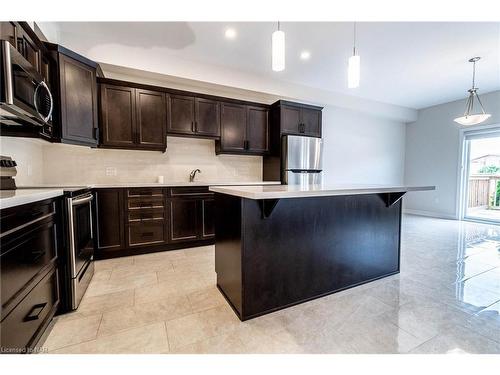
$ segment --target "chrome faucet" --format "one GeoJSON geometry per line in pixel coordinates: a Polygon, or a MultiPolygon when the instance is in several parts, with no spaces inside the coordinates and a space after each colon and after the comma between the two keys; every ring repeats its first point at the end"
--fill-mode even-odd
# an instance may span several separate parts
{"type": "Polygon", "coordinates": [[[189,182],[194,182],[194,181],[196,174],[197,173],[201,173],[201,170],[199,169],[194,169],[196,170],[192,170],[189,176],[189,182]]]}

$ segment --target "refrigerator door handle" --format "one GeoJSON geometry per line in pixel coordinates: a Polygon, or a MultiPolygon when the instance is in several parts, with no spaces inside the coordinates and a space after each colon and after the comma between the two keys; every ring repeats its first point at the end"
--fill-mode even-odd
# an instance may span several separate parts
{"type": "Polygon", "coordinates": [[[293,173],[319,173],[323,171],[319,169],[289,169],[286,171],[289,171],[293,173]]]}

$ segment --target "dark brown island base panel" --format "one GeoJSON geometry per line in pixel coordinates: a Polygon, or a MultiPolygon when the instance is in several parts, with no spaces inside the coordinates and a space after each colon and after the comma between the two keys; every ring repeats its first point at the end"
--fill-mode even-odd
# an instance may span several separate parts
{"type": "Polygon", "coordinates": [[[0,212],[1,238],[0,276],[1,292],[1,321],[0,328],[1,334],[0,343],[1,353],[28,353],[36,348],[37,344],[56,312],[60,303],[59,292],[58,259],[59,246],[61,242],[60,199],[49,199],[40,202],[4,209],[0,212]]]}
{"type": "Polygon", "coordinates": [[[349,195],[261,200],[248,199],[220,193],[215,193],[215,225],[216,229],[215,264],[217,275],[217,285],[240,319],[245,320],[400,272],[401,199],[389,206],[386,202],[390,197],[386,194],[349,195]]]}
{"type": "Polygon", "coordinates": [[[213,193],[208,191],[208,187],[200,186],[195,187],[147,188],[103,188],[95,189],[96,203],[95,223],[96,223],[97,242],[95,255],[96,259],[102,259],[198,246],[214,244],[214,225],[213,208],[214,202],[213,193]]]}

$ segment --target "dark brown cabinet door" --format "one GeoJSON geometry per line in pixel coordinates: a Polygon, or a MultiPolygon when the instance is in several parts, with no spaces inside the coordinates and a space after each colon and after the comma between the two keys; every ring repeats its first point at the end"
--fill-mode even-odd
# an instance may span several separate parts
{"type": "Polygon", "coordinates": [[[124,237],[124,222],[123,211],[124,213],[123,189],[97,189],[95,193],[96,199],[96,211],[97,243],[97,255],[99,258],[101,252],[116,251],[123,249],[125,244],[124,237]]]}
{"type": "Polygon", "coordinates": [[[97,137],[96,133],[97,125],[97,96],[96,69],[82,63],[62,54],[59,54],[60,98],[61,126],[61,137],[63,142],[74,143],[82,145],[97,146],[97,137]]]}
{"type": "Polygon", "coordinates": [[[135,124],[136,120],[135,105],[135,89],[128,87],[103,84],[101,87],[101,115],[102,119],[101,123],[102,135],[101,144],[105,146],[123,148],[131,148],[135,141],[135,124]]]}
{"type": "Polygon", "coordinates": [[[251,152],[265,153],[269,151],[269,140],[268,109],[257,107],[250,107],[249,105],[248,110],[247,141],[247,150],[251,152]]]}
{"type": "Polygon", "coordinates": [[[215,235],[215,229],[214,214],[215,216],[214,207],[215,203],[214,198],[205,198],[200,201],[201,205],[202,215],[201,239],[213,238],[215,235]]]}
{"type": "Polygon", "coordinates": [[[221,103],[221,151],[229,151],[244,152],[246,144],[247,112],[247,107],[243,105],[228,103],[221,103]]]}
{"type": "Polygon", "coordinates": [[[200,98],[195,98],[195,112],[196,116],[195,121],[195,132],[197,135],[211,137],[220,137],[220,106],[219,102],[212,100],[200,98]]]}
{"type": "Polygon", "coordinates": [[[303,133],[308,136],[321,137],[321,116],[322,112],[320,110],[305,108],[301,108],[301,122],[303,126],[303,133]]]}
{"type": "Polygon", "coordinates": [[[32,66],[38,71],[39,71],[40,56],[41,52],[39,48],[34,41],[23,28],[17,23],[15,23],[15,34],[17,39],[16,42],[15,47],[32,66]]]}
{"type": "Polygon", "coordinates": [[[137,142],[142,147],[147,148],[164,150],[166,147],[166,111],[165,94],[161,92],[152,91],[141,89],[136,89],[136,108],[137,120],[136,124],[137,142]]]}
{"type": "Polygon", "coordinates": [[[299,107],[287,106],[282,105],[281,108],[281,134],[300,134],[301,114],[301,110],[299,107]]]}
{"type": "Polygon", "coordinates": [[[184,242],[198,239],[199,228],[198,200],[189,198],[175,198],[170,200],[170,242],[184,242]]]}
{"type": "Polygon", "coordinates": [[[169,102],[169,111],[168,132],[170,133],[192,135],[195,131],[195,105],[194,107],[195,98],[188,96],[170,95],[169,102]]]}

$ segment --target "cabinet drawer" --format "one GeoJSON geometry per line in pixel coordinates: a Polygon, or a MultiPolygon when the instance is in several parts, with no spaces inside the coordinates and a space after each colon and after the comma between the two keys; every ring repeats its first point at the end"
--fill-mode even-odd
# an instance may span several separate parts
{"type": "Polygon", "coordinates": [[[1,274],[1,302],[3,307],[34,278],[52,261],[56,258],[57,254],[56,247],[56,227],[52,221],[44,221],[46,222],[30,229],[22,236],[2,244],[0,263],[1,274]]]}
{"type": "Polygon", "coordinates": [[[207,196],[212,196],[213,194],[214,193],[210,192],[208,186],[195,186],[191,187],[179,187],[171,188],[170,191],[170,196],[173,197],[185,197],[198,195],[207,196]]]}
{"type": "Polygon", "coordinates": [[[130,197],[141,197],[146,196],[144,197],[153,196],[162,196],[164,195],[163,190],[162,188],[132,188],[127,190],[127,196],[130,197]]]}
{"type": "Polygon", "coordinates": [[[154,220],[164,220],[165,216],[163,208],[154,208],[152,209],[146,209],[132,210],[128,212],[128,222],[142,222],[154,220]]]}
{"type": "Polygon", "coordinates": [[[164,196],[151,196],[149,197],[142,197],[128,198],[127,203],[128,209],[133,210],[151,208],[164,208],[164,196]]]}
{"type": "Polygon", "coordinates": [[[46,201],[44,202],[39,202],[9,209],[3,210],[0,215],[0,220],[2,236],[15,229],[34,221],[39,220],[44,217],[55,213],[55,201],[46,201]]]}
{"type": "Polygon", "coordinates": [[[40,330],[53,315],[55,307],[58,301],[57,282],[57,275],[55,267],[33,288],[30,292],[1,322],[1,346],[8,348],[24,348],[33,344],[33,340],[37,337],[40,330]]]}
{"type": "Polygon", "coordinates": [[[157,221],[145,222],[143,221],[139,223],[132,223],[128,225],[128,245],[132,247],[135,246],[140,246],[157,244],[164,243],[166,240],[165,221],[157,221]]]}

